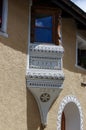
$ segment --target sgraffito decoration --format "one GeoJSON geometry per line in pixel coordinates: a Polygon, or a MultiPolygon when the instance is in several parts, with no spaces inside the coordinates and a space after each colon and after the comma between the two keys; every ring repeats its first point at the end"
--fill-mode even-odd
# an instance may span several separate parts
{"type": "Polygon", "coordinates": [[[65,97],[62,101],[59,107],[57,118],[57,130],[61,130],[61,119],[63,111],[66,105],[71,102],[72,102],[73,104],[74,102],[77,107],[79,111],[80,117],[80,130],[83,130],[83,116],[81,106],[79,102],[76,97],[72,95],[69,95],[65,97]]]}

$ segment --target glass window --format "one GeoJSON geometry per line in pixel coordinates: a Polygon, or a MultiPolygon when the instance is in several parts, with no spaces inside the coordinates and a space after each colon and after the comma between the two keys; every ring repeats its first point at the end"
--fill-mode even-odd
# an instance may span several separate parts
{"type": "Polygon", "coordinates": [[[35,41],[38,42],[47,42],[52,43],[52,16],[42,16],[41,18],[39,17],[38,16],[35,20],[35,41]]]}
{"type": "Polygon", "coordinates": [[[80,37],[78,37],[78,38],[77,42],[78,40],[77,45],[77,65],[85,69],[86,69],[86,41],[80,37]]]}
{"type": "Polygon", "coordinates": [[[59,31],[58,27],[59,27],[58,25],[59,21],[58,23],[59,19],[58,21],[59,17],[58,19],[60,12],[59,14],[60,10],[59,11],[56,9],[49,8],[45,7],[35,7],[33,6],[31,10],[31,41],[32,43],[36,42],[47,43],[53,43],[59,45],[59,39],[58,41],[59,37],[59,34],[58,29],[59,31]]]}

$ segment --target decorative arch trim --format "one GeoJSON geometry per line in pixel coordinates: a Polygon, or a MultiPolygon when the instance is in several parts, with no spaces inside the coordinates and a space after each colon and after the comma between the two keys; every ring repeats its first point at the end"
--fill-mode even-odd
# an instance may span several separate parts
{"type": "Polygon", "coordinates": [[[59,107],[57,118],[57,130],[61,130],[61,121],[62,113],[66,105],[71,102],[76,104],[77,108],[78,108],[80,115],[80,130],[83,130],[83,116],[81,106],[79,102],[76,97],[72,95],[69,95],[65,97],[64,98],[61,103],[59,107]]]}

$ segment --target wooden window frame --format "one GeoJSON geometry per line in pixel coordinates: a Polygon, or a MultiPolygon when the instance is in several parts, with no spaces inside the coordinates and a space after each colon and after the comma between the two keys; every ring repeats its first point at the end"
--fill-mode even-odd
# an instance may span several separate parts
{"type": "Polygon", "coordinates": [[[52,16],[53,20],[52,18],[52,43],[57,44],[55,45],[59,45],[59,41],[60,39],[59,32],[60,31],[59,28],[60,23],[59,25],[60,21],[59,23],[60,20],[61,10],[55,9],[55,8],[41,7],[36,7],[32,6],[31,11],[31,42],[34,43],[35,43],[35,19],[36,15],[41,14],[39,15],[44,14],[46,14],[52,16]]]}

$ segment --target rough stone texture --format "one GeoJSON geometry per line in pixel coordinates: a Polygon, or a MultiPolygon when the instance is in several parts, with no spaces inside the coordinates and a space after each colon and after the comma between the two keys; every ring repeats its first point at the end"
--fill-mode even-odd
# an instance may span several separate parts
{"type": "MultiPolygon", "coordinates": [[[[28,1],[25,0],[24,2],[20,0],[9,0],[8,27],[8,38],[3,38],[5,37],[0,36],[0,130],[43,130],[41,125],[39,112],[37,104],[34,98],[30,92],[26,88],[26,83],[25,76],[26,72],[27,56],[27,46],[28,35],[27,37],[28,31],[28,1]]],[[[76,29],[75,22],[71,19],[62,19],[62,38],[64,50],[65,50],[64,55],[63,64],[65,76],[64,87],[61,93],[50,109],[49,113],[48,114],[48,126],[44,129],[47,130],[56,130],[57,128],[57,115],[60,103],[66,95],[73,95],[77,97],[77,98],[80,102],[82,109],[83,115],[84,115],[83,119],[84,123],[83,121],[84,130],[86,129],[86,98],[85,100],[86,95],[85,88],[81,86],[81,82],[83,79],[83,74],[86,79],[86,71],[83,71],[78,68],[75,67],[76,57],[76,35],[77,31],[76,29]]]]}

